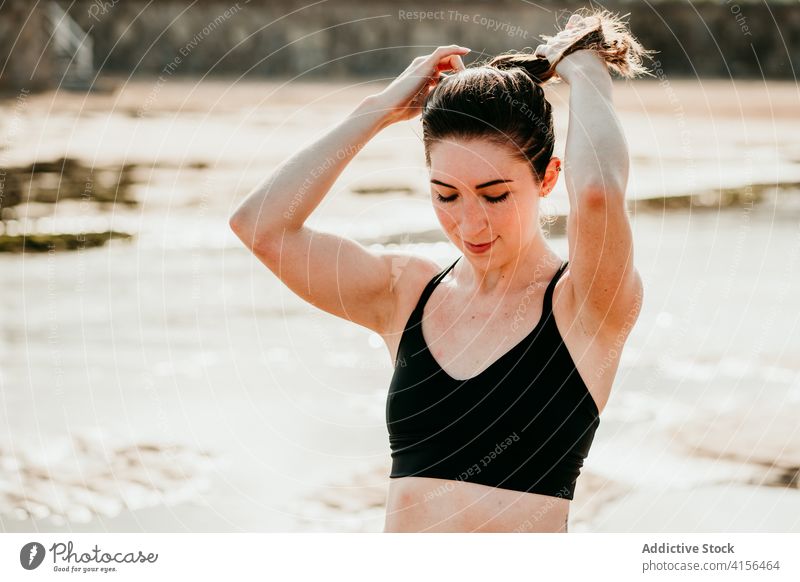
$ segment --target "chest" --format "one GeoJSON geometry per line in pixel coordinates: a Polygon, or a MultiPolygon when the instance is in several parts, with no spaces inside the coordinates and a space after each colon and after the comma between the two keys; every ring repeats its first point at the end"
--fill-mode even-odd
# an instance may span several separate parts
{"type": "Polygon", "coordinates": [[[536,334],[546,322],[545,318],[551,314],[544,313],[543,288],[524,294],[482,303],[455,298],[445,290],[437,288],[431,296],[422,313],[419,328],[421,342],[445,374],[455,380],[465,380],[474,378],[513,355],[515,350],[537,339],[536,334]]]}
{"type": "Polygon", "coordinates": [[[570,297],[569,280],[564,276],[553,289],[551,302],[545,302],[545,286],[527,288],[526,293],[505,297],[502,301],[479,303],[460,300],[443,288],[437,287],[424,306],[414,331],[416,335],[412,352],[416,357],[415,365],[426,375],[436,374],[448,381],[468,381],[479,383],[493,378],[513,375],[516,369],[531,372],[549,367],[545,376],[557,381],[558,368],[575,370],[600,411],[607,401],[619,362],[620,349],[616,349],[602,338],[585,332],[570,297]]]}

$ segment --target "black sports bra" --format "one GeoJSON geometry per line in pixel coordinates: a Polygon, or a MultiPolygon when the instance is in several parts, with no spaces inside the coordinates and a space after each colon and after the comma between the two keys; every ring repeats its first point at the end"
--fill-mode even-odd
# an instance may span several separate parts
{"type": "Polygon", "coordinates": [[[553,288],[569,262],[563,263],[545,291],[542,317],[527,337],[474,377],[464,380],[454,379],[441,368],[429,350],[422,333],[421,319],[425,304],[436,286],[457,263],[458,258],[452,265],[435,276],[425,288],[403,331],[386,404],[386,418],[392,454],[391,478],[415,476],[465,481],[507,489],[573,499],[575,485],[600,421],[597,405],[579,374],[558,330],[552,312],[553,288]]]}

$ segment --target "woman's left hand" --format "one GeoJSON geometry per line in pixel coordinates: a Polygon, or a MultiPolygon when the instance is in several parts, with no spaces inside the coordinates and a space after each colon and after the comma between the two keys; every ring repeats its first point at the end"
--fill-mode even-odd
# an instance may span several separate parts
{"type": "Polygon", "coordinates": [[[547,42],[538,46],[534,52],[535,55],[546,57],[551,64],[556,62],[555,69],[556,74],[568,83],[574,77],[576,70],[595,70],[608,73],[607,65],[595,50],[582,49],[563,56],[564,51],[572,46],[579,36],[583,34],[585,28],[590,24],[590,20],[574,13],[563,30],[553,37],[544,36],[547,42]]]}

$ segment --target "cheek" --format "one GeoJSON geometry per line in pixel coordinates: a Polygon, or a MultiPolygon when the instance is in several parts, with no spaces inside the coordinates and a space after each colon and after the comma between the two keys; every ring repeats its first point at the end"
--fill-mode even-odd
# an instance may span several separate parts
{"type": "Polygon", "coordinates": [[[532,227],[537,221],[537,207],[526,200],[524,204],[516,204],[512,203],[508,205],[501,211],[496,212],[492,217],[492,222],[496,229],[504,231],[507,237],[524,238],[526,232],[530,231],[532,227]]]}
{"type": "Polygon", "coordinates": [[[434,208],[436,214],[439,222],[445,231],[449,231],[456,228],[457,224],[454,214],[448,211],[440,205],[436,205],[434,208]]]}

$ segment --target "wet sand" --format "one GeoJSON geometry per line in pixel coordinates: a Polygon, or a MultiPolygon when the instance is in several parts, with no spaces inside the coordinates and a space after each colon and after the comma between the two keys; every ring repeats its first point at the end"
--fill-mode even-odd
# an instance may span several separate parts
{"type": "MultiPolygon", "coordinates": [[[[383,414],[391,367],[387,350],[373,333],[302,303],[242,247],[226,225],[229,212],[276,163],[346,113],[370,86],[249,83],[170,81],[138,116],[154,85],[144,79],[113,95],[31,95],[20,115],[19,130],[1,153],[6,167],[65,156],[106,167],[134,164],[128,192],[139,204],[95,211],[112,228],[134,233],[133,242],[52,255],[0,255],[4,312],[1,329],[0,524],[3,531],[381,531],[389,453],[383,414]]],[[[570,531],[800,531],[798,496],[800,379],[798,318],[800,229],[800,163],[796,87],[781,83],[672,82],[670,93],[653,81],[618,85],[614,96],[633,151],[629,198],[643,200],[632,209],[637,265],[647,286],[644,310],[629,342],[570,513],[570,531]],[[724,203],[708,196],[721,186],[746,194],[724,203]],[[676,204],[665,211],[650,200],[673,196],[676,204]],[[751,185],[788,184],[779,189],[751,185]]],[[[457,255],[439,232],[428,201],[417,125],[389,127],[361,152],[312,219],[314,225],[376,244],[397,244],[445,264],[457,255]]],[[[560,151],[566,128],[564,88],[553,89],[560,151]]],[[[566,193],[558,190],[549,211],[564,213],[566,193]]],[[[81,213],[66,202],[53,205],[54,216],[81,213]]],[[[552,247],[567,258],[567,240],[553,232],[552,247]]]]}

